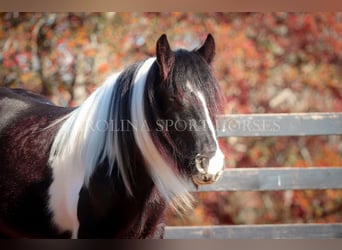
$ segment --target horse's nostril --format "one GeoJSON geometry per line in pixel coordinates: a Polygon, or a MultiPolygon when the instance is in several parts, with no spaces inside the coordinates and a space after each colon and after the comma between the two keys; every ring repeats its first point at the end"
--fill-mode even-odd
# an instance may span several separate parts
{"type": "Polygon", "coordinates": [[[196,154],[195,160],[195,164],[198,171],[202,173],[202,172],[206,172],[208,168],[209,164],[209,158],[200,154],[198,154],[197,156],[196,154]]]}
{"type": "Polygon", "coordinates": [[[208,164],[209,162],[209,158],[206,156],[199,154],[198,154],[195,159],[196,159],[197,162],[204,164],[208,164]]]}

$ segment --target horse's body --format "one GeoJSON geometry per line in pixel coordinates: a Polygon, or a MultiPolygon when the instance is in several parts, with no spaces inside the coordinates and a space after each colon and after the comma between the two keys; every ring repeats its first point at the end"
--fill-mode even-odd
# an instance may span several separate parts
{"type": "Polygon", "coordinates": [[[0,88],[0,198],[0,233],[5,237],[53,237],[58,234],[57,230],[52,226],[49,211],[45,208],[48,201],[48,189],[52,180],[52,172],[47,163],[50,149],[57,127],[52,128],[48,130],[43,130],[53,121],[71,111],[70,110],[51,105],[47,99],[45,103],[40,99],[21,90],[13,90],[0,88]]]}
{"type": "Polygon", "coordinates": [[[111,77],[79,107],[74,109],[58,107],[46,99],[30,92],[0,88],[0,236],[5,237],[26,237],[49,238],[65,237],[84,238],[161,238],[164,230],[164,213],[167,205],[171,204],[177,209],[183,209],[190,206],[191,198],[186,188],[188,179],[198,185],[215,182],[222,171],[223,158],[215,138],[213,120],[217,111],[215,101],[219,97],[217,85],[208,68],[214,54],[214,41],[209,35],[205,44],[199,49],[193,52],[183,51],[171,52],[166,37],[162,35],[157,44],[157,58],[138,63],[111,77]],[[187,128],[189,121],[198,121],[187,128]]]}

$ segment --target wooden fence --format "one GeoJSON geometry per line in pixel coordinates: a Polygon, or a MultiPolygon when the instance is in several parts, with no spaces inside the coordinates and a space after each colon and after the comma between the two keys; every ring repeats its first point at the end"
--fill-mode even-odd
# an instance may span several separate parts
{"type": "MultiPolygon", "coordinates": [[[[336,167],[317,167],[313,166],[308,168],[293,168],[289,167],[273,168],[249,168],[227,169],[219,181],[214,184],[200,187],[199,190],[191,190],[195,192],[224,191],[244,191],[248,190],[261,191],[284,190],[303,190],[342,189],[342,166],[336,167]]],[[[218,117],[217,124],[217,137],[234,137],[299,136],[326,135],[342,135],[342,113],[299,113],[297,114],[265,114],[243,115],[227,115],[218,117]]],[[[266,239],[271,238],[342,238],[342,223],[333,223],[329,224],[282,224],[260,225],[239,225],[185,226],[181,227],[171,226],[166,227],[165,238],[170,239],[179,239],[183,238],[192,239],[208,238],[225,239],[260,238],[266,239]]]]}

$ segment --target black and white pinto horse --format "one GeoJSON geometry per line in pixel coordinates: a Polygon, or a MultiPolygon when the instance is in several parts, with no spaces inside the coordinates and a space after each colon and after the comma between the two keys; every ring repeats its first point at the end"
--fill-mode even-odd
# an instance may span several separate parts
{"type": "Polygon", "coordinates": [[[165,210],[169,204],[180,212],[191,207],[192,199],[188,190],[190,185],[196,186],[215,182],[222,172],[224,158],[215,136],[215,117],[219,110],[220,91],[217,82],[211,72],[210,65],[215,53],[215,45],[213,37],[209,35],[201,47],[192,51],[182,50],[172,51],[165,35],[161,35],[156,45],[156,57],[135,64],[120,72],[109,77],[100,88],[93,92],[83,104],[76,108],[65,108],[56,106],[43,97],[24,90],[0,88],[0,237],[60,238],[64,237],[81,238],[162,238],[164,230],[164,218],[165,210]]]}

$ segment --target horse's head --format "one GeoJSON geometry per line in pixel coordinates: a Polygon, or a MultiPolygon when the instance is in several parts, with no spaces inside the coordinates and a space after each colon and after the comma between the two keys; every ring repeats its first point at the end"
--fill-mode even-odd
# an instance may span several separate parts
{"type": "Polygon", "coordinates": [[[182,50],[172,51],[165,35],[162,35],[157,42],[156,50],[157,64],[160,78],[155,87],[156,91],[155,102],[159,104],[159,116],[158,123],[156,128],[164,135],[165,141],[169,144],[178,165],[179,172],[191,178],[196,185],[210,184],[217,181],[223,170],[224,161],[224,157],[220,149],[216,138],[215,127],[215,118],[219,109],[220,95],[218,84],[211,71],[210,66],[215,54],[215,43],[212,36],[208,35],[203,45],[198,49],[191,51],[182,50]]]}

